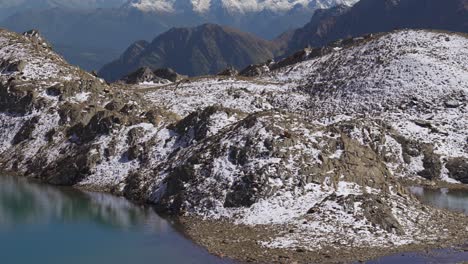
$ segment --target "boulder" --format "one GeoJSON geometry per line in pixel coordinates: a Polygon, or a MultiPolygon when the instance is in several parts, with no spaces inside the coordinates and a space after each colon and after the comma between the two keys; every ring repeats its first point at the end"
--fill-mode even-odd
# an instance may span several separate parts
{"type": "Polygon", "coordinates": [[[168,80],[172,82],[177,82],[182,80],[188,78],[188,76],[182,75],[179,74],[172,69],[170,68],[161,68],[153,71],[154,75],[160,78],[168,80]]]}
{"type": "Polygon", "coordinates": [[[448,169],[449,173],[449,177],[465,184],[468,184],[468,159],[466,158],[458,157],[460,158],[455,158],[449,159],[447,163],[446,164],[446,168],[448,169]]]}
{"type": "Polygon", "coordinates": [[[20,144],[20,143],[29,139],[32,137],[32,134],[35,128],[35,125],[39,122],[40,118],[37,116],[35,116],[24,123],[17,134],[13,137],[12,144],[15,145],[20,144]]]}
{"type": "Polygon", "coordinates": [[[270,70],[270,69],[267,64],[253,64],[248,66],[239,73],[240,76],[249,77],[253,77],[262,75],[269,72],[270,70]]]}
{"type": "Polygon", "coordinates": [[[222,71],[217,74],[219,76],[231,76],[229,77],[237,76],[239,73],[236,69],[232,67],[230,67],[226,68],[226,69],[222,71]]]}
{"type": "Polygon", "coordinates": [[[156,75],[150,68],[146,67],[143,67],[124,77],[121,81],[122,81],[127,84],[138,84],[147,83],[162,84],[166,84],[171,82],[168,79],[162,78],[156,75]]]}

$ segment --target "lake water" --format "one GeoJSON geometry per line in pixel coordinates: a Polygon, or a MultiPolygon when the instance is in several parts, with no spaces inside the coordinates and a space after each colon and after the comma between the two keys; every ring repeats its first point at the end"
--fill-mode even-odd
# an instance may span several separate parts
{"type": "Polygon", "coordinates": [[[422,201],[427,204],[429,204],[436,207],[448,209],[455,211],[463,212],[468,215],[468,190],[449,190],[444,188],[440,189],[429,189],[421,187],[411,187],[410,191],[418,197],[422,201]]]}
{"type": "MultiPolygon", "coordinates": [[[[185,264],[236,263],[232,261],[215,257],[196,245],[174,229],[174,225],[158,216],[151,208],[136,206],[125,199],[106,194],[80,191],[70,188],[62,188],[31,182],[21,178],[0,176],[0,263],[11,264],[41,263],[48,264],[82,264],[102,264],[106,263],[119,264],[159,263],[170,264],[185,264]]],[[[468,260],[468,253],[450,249],[432,251],[430,254],[406,253],[383,257],[368,264],[419,263],[456,263],[468,260]]],[[[468,213],[468,195],[467,191],[432,190],[414,187],[410,190],[423,201],[435,206],[468,213]]]]}
{"type": "Polygon", "coordinates": [[[0,177],[0,263],[11,264],[42,263],[47,264],[110,263],[114,264],[163,263],[198,263],[202,264],[211,263],[231,263],[230,261],[218,258],[209,254],[176,231],[170,223],[157,215],[153,210],[136,206],[122,198],[100,193],[84,192],[68,188],[60,188],[36,183],[32,183],[20,178],[0,177]]]}

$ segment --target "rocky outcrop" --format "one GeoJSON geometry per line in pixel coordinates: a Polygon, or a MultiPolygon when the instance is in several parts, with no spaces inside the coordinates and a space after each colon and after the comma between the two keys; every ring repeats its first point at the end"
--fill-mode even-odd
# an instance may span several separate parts
{"type": "MultiPolygon", "coordinates": [[[[0,58],[6,66],[14,61],[25,61],[23,71],[2,71],[0,75],[0,160],[2,168],[55,184],[102,190],[152,204],[158,209],[169,213],[225,220],[229,223],[263,227],[269,233],[257,243],[266,248],[315,251],[330,247],[338,250],[343,247],[376,248],[436,241],[447,238],[440,211],[420,205],[399,183],[400,179],[445,180],[447,175],[464,183],[467,130],[465,101],[467,82],[465,77],[466,37],[450,33],[417,31],[393,32],[335,43],[321,49],[308,49],[272,70],[276,62],[251,67],[243,77],[217,76],[194,78],[165,85],[139,85],[111,84],[67,64],[49,49],[35,44],[29,38],[0,30],[0,58]],[[447,100],[456,100],[464,104],[458,107],[446,107],[447,100]]],[[[155,76],[153,71],[146,69],[141,76],[155,76]]],[[[166,76],[174,76],[169,70],[166,76]]]]}
{"type": "Polygon", "coordinates": [[[172,69],[170,68],[160,68],[153,71],[154,75],[160,78],[166,79],[172,82],[177,82],[182,80],[186,78],[188,78],[188,76],[183,75],[179,74],[172,69]]]}
{"type": "Polygon", "coordinates": [[[447,162],[446,167],[448,169],[449,173],[449,177],[456,180],[466,184],[468,184],[468,159],[466,158],[455,158],[451,159],[447,162]]]}
{"type": "Polygon", "coordinates": [[[239,74],[238,70],[237,70],[233,67],[229,67],[225,69],[218,73],[217,75],[222,76],[237,76],[239,74]]]}
{"type": "Polygon", "coordinates": [[[450,0],[443,2],[436,0],[406,0],[398,1],[376,0],[361,0],[351,7],[345,6],[337,6],[330,9],[320,10],[315,13],[309,23],[295,31],[290,38],[289,43],[288,52],[291,53],[308,46],[319,47],[327,43],[341,39],[372,33],[385,32],[398,29],[411,28],[418,29],[423,28],[430,29],[447,30],[457,32],[468,32],[468,25],[466,21],[468,10],[465,0],[450,0]]]}
{"type": "Polygon", "coordinates": [[[146,67],[142,67],[136,71],[124,77],[121,81],[127,84],[167,84],[171,82],[171,81],[165,78],[162,78],[156,75],[150,68],[146,67]]]}

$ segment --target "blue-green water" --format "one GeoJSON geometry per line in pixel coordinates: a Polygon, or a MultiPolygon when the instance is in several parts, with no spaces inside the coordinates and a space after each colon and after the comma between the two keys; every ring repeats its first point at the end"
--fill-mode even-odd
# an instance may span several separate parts
{"type": "Polygon", "coordinates": [[[139,207],[122,198],[100,193],[84,192],[68,188],[60,188],[29,182],[20,178],[0,177],[0,263],[5,264],[41,263],[48,264],[108,263],[117,264],[162,263],[230,263],[229,261],[212,256],[176,231],[169,222],[159,217],[152,209],[139,207]]]}
{"type": "MultiPolygon", "coordinates": [[[[137,264],[141,263],[186,264],[235,263],[228,260],[215,257],[193,243],[175,230],[172,224],[158,216],[151,208],[139,207],[122,198],[106,194],[80,191],[70,188],[62,188],[31,182],[21,178],[11,177],[0,177],[0,264],[28,264],[32,263],[45,264],[95,264],[137,264]]],[[[428,254],[408,253],[384,257],[367,263],[372,264],[408,263],[457,263],[468,260],[468,252],[451,249],[433,251],[428,254]]],[[[436,206],[468,213],[468,195],[467,191],[429,190],[416,187],[411,189],[422,201],[436,206]]]]}

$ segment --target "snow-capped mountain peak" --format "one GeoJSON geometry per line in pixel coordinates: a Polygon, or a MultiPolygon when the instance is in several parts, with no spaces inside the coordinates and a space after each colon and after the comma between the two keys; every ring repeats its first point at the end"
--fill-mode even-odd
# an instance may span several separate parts
{"type": "Polygon", "coordinates": [[[177,11],[188,11],[186,10],[179,10],[187,8],[199,13],[205,13],[210,11],[217,6],[230,12],[240,13],[259,12],[266,10],[280,13],[282,12],[286,12],[298,6],[310,9],[326,8],[340,4],[352,5],[359,0],[241,0],[243,1],[237,0],[131,0],[124,6],[136,8],[142,11],[149,12],[171,13],[177,11]]]}

